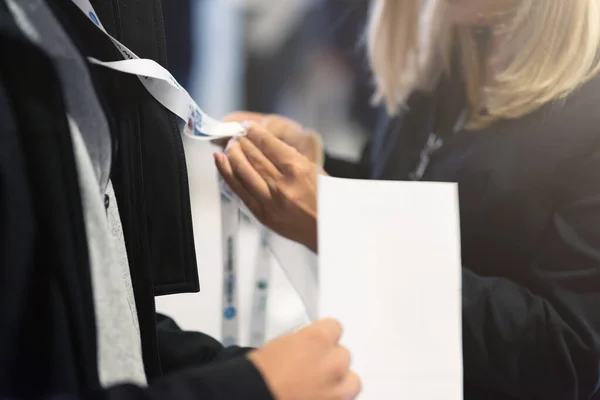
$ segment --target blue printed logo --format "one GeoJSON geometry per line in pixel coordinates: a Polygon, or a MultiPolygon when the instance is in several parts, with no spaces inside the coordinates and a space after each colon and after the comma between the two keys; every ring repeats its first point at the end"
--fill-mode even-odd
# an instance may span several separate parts
{"type": "MultiPolygon", "coordinates": [[[[232,303],[233,301],[235,286],[235,278],[233,275],[229,275],[227,279],[226,284],[225,291],[226,289],[226,298],[228,303],[232,303]]],[[[232,263],[231,259],[231,255],[230,258],[230,262],[232,263]]],[[[231,265],[230,269],[234,268],[231,265]]]]}
{"type": "Polygon", "coordinates": [[[262,280],[257,282],[257,288],[260,290],[266,290],[268,287],[268,283],[266,281],[262,280]]]}
{"type": "Polygon", "coordinates": [[[97,25],[99,25],[99,21],[95,14],[94,14],[91,10],[88,15],[91,20],[97,25]]]}
{"type": "Polygon", "coordinates": [[[236,344],[235,338],[227,336],[229,337],[225,337],[222,342],[223,346],[226,347],[232,346],[236,344]]]}
{"type": "Polygon", "coordinates": [[[190,111],[189,115],[188,120],[185,126],[184,131],[187,135],[194,136],[204,137],[208,136],[202,130],[203,116],[199,109],[195,108],[197,107],[190,106],[190,111]]]}
{"type": "Polygon", "coordinates": [[[230,307],[232,306],[225,308],[224,315],[225,319],[230,320],[236,317],[236,311],[235,307],[230,307]]]}

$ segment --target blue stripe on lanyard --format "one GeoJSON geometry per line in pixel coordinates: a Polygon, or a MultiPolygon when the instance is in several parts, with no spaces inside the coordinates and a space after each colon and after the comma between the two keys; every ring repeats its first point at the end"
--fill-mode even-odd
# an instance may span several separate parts
{"type": "Polygon", "coordinates": [[[237,241],[237,236],[239,221],[239,203],[235,198],[227,196],[222,190],[221,195],[222,236],[223,254],[223,308],[221,334],[224,346],[239,345],[238,303],[237,272],[237,259],[236,255],[237,241]]]}

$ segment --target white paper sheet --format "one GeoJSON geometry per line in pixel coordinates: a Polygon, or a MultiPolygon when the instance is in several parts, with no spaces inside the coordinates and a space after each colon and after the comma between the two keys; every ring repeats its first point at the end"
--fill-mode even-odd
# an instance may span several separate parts
{"type": "Polygon", "coordinates": [[[319,276],[320,294],[319,309],[321,317],[334,317],[341,321],[345,330],[342,342],[352,352],[354,368],[362,378],[364,388],[360,400],[462,400],[461,269],[457,187],[453,184],[409,182],[360,181],[319,177],[319,276]]]}

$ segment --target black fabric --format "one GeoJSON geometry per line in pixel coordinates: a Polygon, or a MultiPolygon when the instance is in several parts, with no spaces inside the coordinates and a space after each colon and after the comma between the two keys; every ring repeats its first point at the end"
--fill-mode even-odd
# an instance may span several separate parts
{"type": "MultiPolygon", "coordinates": [[[[128,254],[134,269],[138,269],[138,265],[151,266],[151,278],[154,283],[154,294],[159,295],[186,292],[195,292],[199,290],[185,157],[181,135],[176,118],[149,94],[135,77],[117,73],[97,67],[95,72],[101,81],[102,94],[111,109],[111,128],[117,137],[119,144],[127,149],[123,153],[134,156],[127,160],[115,159],[116,178],[113,182],[123,221],[125,237],[129,249],[137,248],[128,254]]],[[[161,2],[157,0],[140,2],[133,0],[105,1],[91,0],[92,4],[107,31],[142,58],[150,58],[165,66],[167,61],[161,2]]],[[[68,25],[86,55],[105,61],[120,60],[122,56],[108,39],[68,0],[51,0],[55,8],[65,14],[62,20],[64,25],[68,25]]]]}
{"type": "MultiPolygon", "coordinates": [[[[324,169],[329,175],[342,178],[367,179],[372,178],[371,163],[371,155],[373,151],[374,143],[373,136],[366,143],[361,156],[358,162],[353,162],[327,154],[325,156],[324,165],[324,169]]],[[[375,112],[375,128],[374,132],[380,132],[388,127],[390,122],[387,112],[382,107],[375,112]]]]}
{"type": "MultiPolygon", "coordinates": [[[[135,79],[136,92],[131,93],[139,110],[120,116],[120,121],[133,121],[133,129],[122,132],[121,136],[133,137],[132,130],[138,130],[139,160],[140,172],[144,183],[140,200],[146,204],[145,226],[142,231],[147,230],[149,259],[156,295],[190,292],[197,292],[199,288],[188,185],[186,165],[182,139],[175,116],[167,110],[142,88],[141,84],[135,79]]],[[[113,3],[97,0],[92,0],[101,21],[114,22],[104,28],[142,58],[150,58],[167,67],[167,60],[161,1],[157,0],[141,2],[134,0],[121,0],[113,3]]],[[[85,50],[108,58],[109,52],[95,53],[97,38],[85,43],[85,50]]],[[[110,94],[111,102],[121,107],[122,90],[110,94]]],[[[122,193],[126,187],[119,186],[118,191],[122,193]]],[[[82,13],[77,15],[82,22],[82,13]]],[[[115,54],[113,47],[110,53],[115,54]]]]}
{"type": "Polygon", "coordinates": [[[50,393],[85,393],[85,388],[94,388],[97,374],[96,365],[95,327],[86,241],[77,177],[61,89],[51,62],[22,36],[3,3],[0,9],[0,51],[4,54],[18,54],[18,57],[4,57],[0,65],[0,137],[1,237],[0,263],[2,274],[0,291],[2,323],[5,328],[0,331],[0,396],[31,397],[44,396],[50,393]]]}
{"type": "Polygon", "coordinates": [[[357,163],[349,161],[342,158],[335,157],[330,154],[326,154],[323,168],[329,175],[341,178],[368,179],[370,175],[369,162],[370,158],[368,156],[370,152],[369,150],[372,143],[368,142],[361,158],[357,163]]]}
{"type": "MultiPolygon", "coordinates": [[[[148,379],[152,381],[162,376],[155,326],[155,295],[195,291],[199,290],[186,167],[181,135],[173,116],[147,92],[136,77],[119,73],[100,67],[94,67],[94,74],[98,82],[97,89],[104,100],[110,127],[118,147],[111,176],[116,194],[123,227],[140,325],[146,327],[141,333],[144,362],[148,379]]],[[[141,57],[151,58],[164,65],[166,61],[160,2],[154,1],[141,3],[134,1],[92,2],[100,20],[108,31],[141,57]]],[[[112,43],[68,0],[51,0],[57,15],[76,40],[84,53],[101,60],[118,60],[123,58],[112,43]]]]}
{"type": "Polygon", "coordinates": [[[161,314],[157,314],[157,329],[161,363],[162,368],[165,375],[178,371],[184,368],[194,367],[214,362],[224,361],[245,355],[253,349],[248,348],[232,347],[225,348],[220,342],[209,336],[198,332],[184,331],[178,326],[174,320],[167,316],[161,314]]]}
{"type": "MultiPolygon", "coordinates": [[[[125,384],[102,390],[98,379],[95,316],[82,206],[79,192],[77,171],[61,88],[52,64],[40,49],[28,42],[17,28],[4,2],[0,0],[0,52],[18,56],[4,57],[0,63],[0,218],[0,311],[4,328],[0,332],[0,397],[4,399],[141,399],[247,399],[268,400],[272,398],[259,372],[244,356],[246,349],[224,349],[209,340],[196,348],[200,355],[204,350],[210,357],[198,357],[195,363],[172,365],[170,376],[161,376],[153,304],[139,294],[152,292],[152,282],[131,271],[143,340],[147,340],[149,334],[154,337],[154,349],[146,341],[143,345],[145,368],[152,373],[148,389],[125,384]]],[[[99,78],[98,87],[122,83],[115,78],[108,75],[99,78]]],[[[140,181],[128,176],[134,194],[139,190],[140,181]]],[[[119,146],[119,157],[126,159],[128,146],[119,146]]],[[[129,240],[128,251],[139,245],[129,240]]],[[[114,103],[106,102],[109,111],[114,103]]],[[[146,277],[151,276],[146,265],[146,277]]]]}
{"type": "Polygon", "coordinates": [[[500,122],[478,131],[461,130],[454,135],[451,128],[464,102],[460,81],[444,82],[433,95],[417,94],[410,99],[408,110],[398,118],[389,119],[384,128],[376,132],[364,157],[371,179],[409,180],[418,163],[427,138],[434,130],[444,141],[443,147],[433,153],[423,180],[457,182],[459,186],[463,271],[463,340],[465,400],[600,399],[600,214],[600,114],[596,111],[600,100],[600,77],[596,77],[566,100],[552,104],[523,118],[500,122]],[[439,113],[432,115],[437,101],[439,113]]]}

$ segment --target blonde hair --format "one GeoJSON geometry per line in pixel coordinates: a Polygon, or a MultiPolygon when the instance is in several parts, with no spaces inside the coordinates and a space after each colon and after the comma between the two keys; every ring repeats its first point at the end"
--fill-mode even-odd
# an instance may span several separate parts
{"type": "Polygon", "coordinates": [[[444,72],[449,71],[453,50],[458,48],[470,111],[469,126],[480,127],[502,119],[515,118],[525,115],[554,100],[563,99],[598,73],[600,69],[599,55],[600,43],[600,0],[518,0],[512,2],[513,6],[497,19],[498,23],[491,25],[492,36],[501,39],[501,46],[488,57],[484,58],[470,27],[452,26],[448,20],[445,0],[375,0],[372,7],[370,22],[367,32],[369,58],[376,85],[375,101],[385,101],[389,111],[394,115],[414,90],[432,90],[444,72]],[[494,79],[485,79],[485,62],[494,66],[494,79]],[[488,113],[478,113],[484,107],[488,113]]]}

